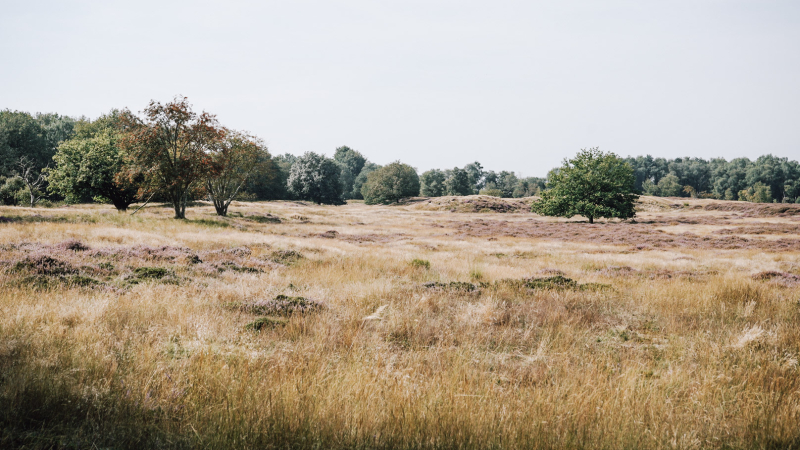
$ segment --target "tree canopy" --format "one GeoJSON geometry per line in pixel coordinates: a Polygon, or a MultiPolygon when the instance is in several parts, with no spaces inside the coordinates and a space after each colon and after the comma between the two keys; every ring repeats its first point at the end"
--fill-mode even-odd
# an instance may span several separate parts
{"type": "Polygon", "coordinates": [[[561,167],[550,172],[547,185],[549,189],[541,193],[541,199],[532,205],[532,211],[539,214],[551,216],[570,217],[577,215],[586,216],[591,224],[597,217],[626,219],[635,217],[634,203],[638,197],[633,191],[635,178],[631,166],[613,153],[603,153],[598,148],[582,149],[574,159],[565,160],[561,167]]]}
{"type": "Polygon", "coordinates": [[[307,152],[292,164],[287,182],[289,190],[299,199],[309,200],[319,204],[343,204],[340,177],[341,170],[339,165],[333,160],[317,153],[307,152]]]}
{"type": "Polygon", "coordinates": [[[153,101],[144,111],[144,117],[140,118],[125,110],[122,115],[123,122],[126,133],[121,142],[134,166],[140,168],[144,178],[144,186],[165,196],[172,203],[175,213],[175,218],[181,219],[185,218],[186,205],[193,190],[202,187],[202,181],[209,171],[211,162],[210,153],[226,132],[219,124],[214,116],[205,112],[198,114],[194,113],[186,97],[177,97],[171,102],[163,104],[153,101]]]}
{"type": "Polygon", "coordinates": [[[415,169],[410,166],[397,161],[387,165],[369,174],[366,182],[362,187],[362,194],[366,204],[388,204],[396,202],[403,198],[411,197],[419,195],[420,189],[420,181],[415,169]]]}

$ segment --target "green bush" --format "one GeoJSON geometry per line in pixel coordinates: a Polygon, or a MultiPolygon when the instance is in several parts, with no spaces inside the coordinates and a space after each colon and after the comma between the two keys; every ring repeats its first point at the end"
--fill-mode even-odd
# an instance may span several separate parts
{"type": "Polygon", "coordinates": [[[415,169],[409,165],[403,164],[398,161],[383,167],[369,174],[366,182],[362,187],[361,191],[366,204],[370,205],[379,204],[388,204],[396,202],[403,198],[417,196],[420,190],[420,181],[415,169]]]}
{"type": "Polygon", "coordinates": [[[414,258],[410,263],[411,267],[419,268],[430,269],[430,262],[426,260],[418,259],[414,258]]]}
{"type": "Polygon", "coordinates": [[[500,197],[504,196],[502,190],[498,189],[493,189],[489,188],[491,189],[483,189],[479,191],[479,195],[484,195],[496,197],[500,197]]]}

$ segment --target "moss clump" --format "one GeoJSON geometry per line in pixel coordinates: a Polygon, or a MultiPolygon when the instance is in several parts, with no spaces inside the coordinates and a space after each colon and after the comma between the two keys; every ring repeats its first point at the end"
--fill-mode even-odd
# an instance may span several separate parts
{"type": "Polygon", "coordinates": [[[253,221],[259,223],[281,223],[281,219],[279,217],[269,214],[263,215],[259,215],[254,214],[245,216],[245,220],[253,221]]]}
{"type": "Polygon", "coordinates": [[[474,284],[466,282],[453,281],[448,283],[436,282],[429,282],[423,283],[423,287],[430,289],[435,289],[451,291],[472,292],[477,291],[478,286],[474,284]]]}
{"type": "Polygon", "coordinates": [[[249,331],[260,331],[263,329],[269,329],[278,327],[286,325],[287,320],[283,318],[261,317],[254,321],[249,323],[245,325],[245,329],[249,331]]]}
{"type": "Polygon", "coordinates": [[[420,259],[416,259],[415,257],[410,263],[411,266],[415,268],[419,268],[430,269],[430,262],[426,260],[420,259]]]}
{"type": "Polygon", "coordinates": [[[15,283],[20,287],[38,290],[62,289],[65,287],[94,287],[103,286],[104,284],[92,278],[79,275],[57,276],[35,275],[30,275],[20,279],[15,283]]]}
{"type": "Polygon", "coordinates": [[[154,279],[158,280],[172,274],[172,272],[165,268],[159,267],[137,267],[134,271],[134,275],[137,279],[142,280],[154,279]]]}

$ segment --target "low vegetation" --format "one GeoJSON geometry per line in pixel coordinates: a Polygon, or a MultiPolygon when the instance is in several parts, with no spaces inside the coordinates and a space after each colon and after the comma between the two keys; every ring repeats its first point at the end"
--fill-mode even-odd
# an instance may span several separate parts
{"type": "Polygon", "coordinates": [[[335,207],[288,202],[234,202],[222,228],[203,224],[217,215],[212,204],[188,206],[185,221],[175,221],[173,205],[150,205],[131,217],[99,204],[46,209],[0,207],[0,250],[0,448],[72,448],[499,448],[774,449],[800,448],[800,215],[791,208],[780,212],[738,202],[642,197],[635,221],[566,219],[536,216],[526,207],[503,212],[422,208],[419,202],[370,206],[358,203],[335,207]]]}

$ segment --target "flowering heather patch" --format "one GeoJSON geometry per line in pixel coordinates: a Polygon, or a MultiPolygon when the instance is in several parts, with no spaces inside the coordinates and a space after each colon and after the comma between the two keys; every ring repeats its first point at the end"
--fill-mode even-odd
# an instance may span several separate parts
{"type": "Polygon", "coordinates": [[[89,250],[89,246],[86,245],[80,241],[75,239],[70,239],[54,246],[59,249],[75,251],[84,251],[89,250]]]}
{"type": "Polygon", "coordinates": [[[108,258],[116,260],[125,260],[136,259],[146,261],[168,261],[172,262],[184,259],[193,252],[189,249],[184,247],[163,246],[159,247],[152,247],[141,245],[130,247],[111,247],[98,249],[93,252],[93,256],[98,257],[108,258]]]}
{"type": "Polygon", "coordinates": [[[788,224],[780,224],[764,223],[762,224],[751,224],[730,228],[726,228],[714,231],[716,234],[727,235],[741,234],[750,235],[763,235],[786,234],[800,236],[800,225],[788,224]]]}
{"type": "Polygon", "coordinates": [[[627,245],[636,246],[645,244],[651,247],[663,248],[732,249],[757,249],[777,251],[800,251],[800,239],[788,238],[770,239],[750,239],[734,235],[721,237],[711,236],[702,236],[690,233],[671,234],[645,223],[610,223],[592,224],[569,222],[544,222],[532,220],[524,222],[497,221],[480,219],[475,221],[455,223],[453,227],[457,229],[460,237],[477,237],[504,236],[522,238],[533,238],[566,241],[591,242],[597,244],[627,245]]]}
{"type": "Polygon", "coordinates": [[[800,286],[800,276],[785,272],[771,271],[763,271],[765,272],[760,272],[752,276],[753,280],[768,281],[786,287],[793,287],[800,286]]]}
{"type": "Polygon", "coordinates": [[[645,279],[655,280],[656,279],[670,279],[677,278],[690,280],[695,279],[699,279],[711,275],[715,275],[716,271],[676,271],[665,269],[652,269],[638,270],[628,266],[609,266],[598,271],[599,274],[609,277],[625,277],[636,276],[645,279]]]}
{"type": "Polygon", "coordinates": [[[800,215],[800,205],[792,204],[771,204],[743,202],[716,202],[703,206],[706,211],[734,211],[743,213],[746,217],[769,216],[777,216],[784,217],[800,215]]]}
{"type": "Polygon", "coordinates": [[[263,300],[235,305],[240,310],[247,313],[261,315],[291,316],[295,314],[303,314],[320,311],[325,307],[323,302],[302,297],[295,297],[283,295],[277,295],[274,299],[268,300],[263,300]]]}
{"type": "Polygon", "coordinates": [[[50,276],[71,274],[77,272],[77,269],[67,262],[56,259],[44,254],[29,255],[12,265],[12,272],[26,272],[39,275],[45,275],[50,276]]]}

